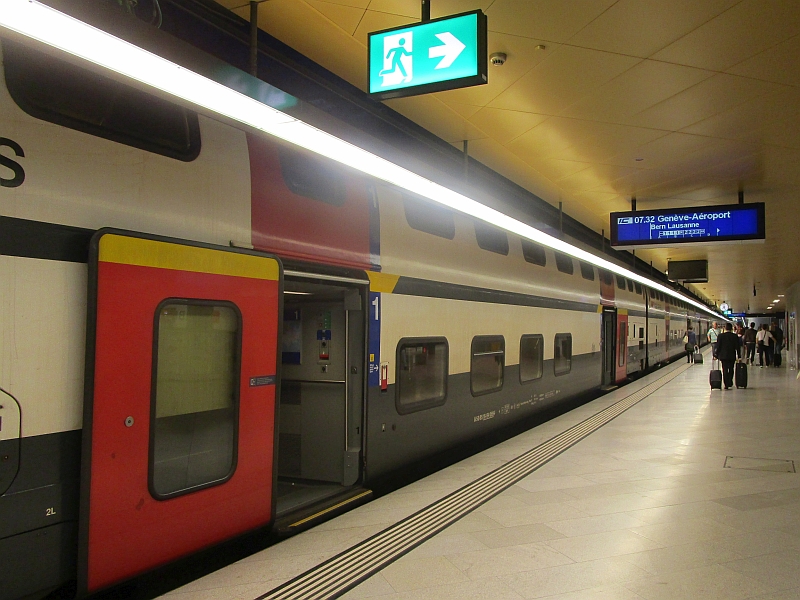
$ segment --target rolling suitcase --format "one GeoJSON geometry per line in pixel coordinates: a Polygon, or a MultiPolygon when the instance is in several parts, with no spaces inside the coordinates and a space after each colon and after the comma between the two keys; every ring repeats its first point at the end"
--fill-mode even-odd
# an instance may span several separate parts
{"type": "Polygon", "coordinates": [[[734,376],[735,386],[738,388],[747,388],[748,378],[747,365],[743,362],[737,361],[735,365],[734,376]]]}
{"type": "Polygon", "coordinates": [[[703,356],[700,352],[699,346],[695,346],[693,358],[694,363],[697,364],[703,364],[703,356]]]}
{"type": "Polygon", "coordinates": [[[722,389],[722,370],[714,368],[716,360],[712,359],[712,369],[709,375],[709,381],[711,389],[722,389]]]}

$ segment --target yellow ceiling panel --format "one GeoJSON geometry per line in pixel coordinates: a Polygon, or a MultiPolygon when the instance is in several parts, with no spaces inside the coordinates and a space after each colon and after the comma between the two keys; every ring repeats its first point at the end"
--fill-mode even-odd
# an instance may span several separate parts
{"type": "Polygon", "coordinates": [[[468,119],[477,127],[483,131],[490,137],[504,145],[544,121],[548,118],[543,115],[488,108],[480,108],[468,119]]]}
{"type": "Polygon", "coordinates": [[[488,64],[488,84],[443,92],[438,95],[446,102],[452,101],[485,106],[516,81],[555,51],[560,46],[556,44],[548,44],[544,51],[535,49],[542,41],[504,34],[489,32],[487,41],[489,54],[500,52],[507,54],[507,60],[505,64],[499,67],[488,64]]]}
{"type": "Polygon", "coordinates": [[[719,71],[723,71],[791,37],[800,33],[800,8],[796,0],[744,0],[654,55],[655,59],[719,71]]]}
{"type": "Polygon", "coordinates": [[[557,184],[559,180],[573,175],[590,167],[592,163],[584,163],[573,161],[569,161],[554,159],[539,159],[535,161],[535,167],[538,172],[557,184]]]}
{"type": "Polygon", "coordinates": [[[668,99],[625,120],[625,122],[673,131],[680,130],[751,99],[785,89],[776,84],[721,73],[702,81],[696,85],[668,99]]]}
{"type": "Polygon", "coordinates": [[[563,45],[541,62],[528,73],[488,104],[492,107],[545,114],[558,114],[572,104],[638,63],[640,59],[609,53],[563,45]]]}
{"type": "Polygon", "coordinates": [[[734,5],[739,0],[668,0],[620,0],[569,40],[570,44],[623,54],[642,57],[647,57],[679,39],[707,21],[734,5]]]}
{"type": "Polygon", "coordinates": [[[795,86],[800,86],[800,43],[800,35],[796,35],[788,40],[784,41],[745,61],[728,69],[728,73],[795,86]]]}
{"type": "Polygon", "coordinates": [[[563,43],[591,22],[617,0],[574,0],[567,2],[560,0],[496,0],[487,10],[489,30],[526,37],[563,43]]]}
{"type": "Polygon", "coordinates": [[[449,107],[431,95],[395,99],[386,101],[387,105],[446,141],[453,143],[465,140],[479,139],[488,136],[466,120],[461,118],[449,107]]]}
{"type": "MultiPolygon", "coordinates": [[[[451,109],[462,117],[466,119],[471,119],[475,114],[481,110],[481,107],[467,104],[464,104],[449,102],[444,103],[451,109]]],[[[442,100],[441,98],[438,99],[442,100]]]]}
{"type": "Polygon", "coordinates": [[[370,11],[380,12],[413,18],[418,22],[421,18],[421,2],[417,0],[371,0],[368,7],[370,11]]]}
{"type": "Polygon", "coordinates": [[[368,35],[371,32],[383,30],[418,22],[420,16],[411,17],[367,10],[354,35],[355,39],[364,47],[365,61],[366,65],[366,51],[368,35]]]}
{"type": "Polygon", "coordinates": [[[675,95],[712,76],[714,72],[651,60],[643,60],[579,101],[566,108],[561,114],[565,116],[613,122],[619,122],[675,95]]]}
{"type": "MultiPolygon", "coordinates": [[[[369,5],[371,0],[319,0],[325,2],[329,4],[334,4],[342,6],[358,8],[362,9],[366,9],[369,5]]],[[[271,1],[273,0],[266,0],[271,1]]]]}
{"type": "Polygon", "coordinates": [[[308,4],[330,20],[336,25],[341,28],[350,35],[353,35],[364,14],[364,10],[360,8],[337,4],[320,0],[305,0],[308,4]]]}
{"type": "MultiPolygon", "coordinates": [[[[303,54],[312,58],[326,68],[334,72],[352,84],[365,90],[366,84],[366,51],[350,35],[338,26],[333,26],[331,20],[305,2],[298,2],[294,0],[272,0],[260,4],[258,13],[259,27],[303,54]],[[298,28],[296,23],[304,23],[304,27],[298,28]],[[308,31],[315,31],[315,35],[308,35],[308,31]],[[336,48],[336,52],[331,52],[331,48],[336,48]]],[[[233,11],[244,18],[249,20],[249,7],[244,7],[233,11]]]]}
{"type": "Polygon", "coordinates": [[[649,142],[616,155],[614,159],[621,159],[622,164],[635,165],[641,169],[651,169],[660,167],[673,161],[678,160],[693,152],[711,144],[713,140],[708,137],[700,135],[692,135],[684,133],[669,133],[649,142]],[[639,162],[635,159],[644,159],[639,162]]]}

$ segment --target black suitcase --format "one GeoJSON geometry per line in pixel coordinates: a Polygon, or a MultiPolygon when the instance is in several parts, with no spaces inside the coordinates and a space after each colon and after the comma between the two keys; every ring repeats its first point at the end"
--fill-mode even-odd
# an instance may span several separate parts
{"type": "Polygon", "coordinates": [[[694,353],[693,359],[695,364],[703,364],[703,355],[698,351],[694,353]]]}
{"type": "Polygon", "coordinates": [[[780,353],[776,352],[773,356],[773,365],[776,367],[780,367],[782,363],[782,358],[780,353]]]}
{"type": "Polygon", "coordinates": [[[711,389],[722,389],[722,371],[719,369],[714,369],[714,366],[717,361],[712,359],[712,369],[709,375],[709,381],[711,389]]]}
{"type": "Polygon", "coordinates": [[[735,384],[737,388],[747,388],[748,378],[747,365],[743,362],[737,362],[735,365],[734,376],[735,384]]]}

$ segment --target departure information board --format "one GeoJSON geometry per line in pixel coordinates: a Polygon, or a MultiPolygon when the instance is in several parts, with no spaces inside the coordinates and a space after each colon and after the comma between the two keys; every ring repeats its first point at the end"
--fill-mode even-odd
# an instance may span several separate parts
{"type": "Polygon", "coordinates": [[[763,240],[765,236],[765,218],[764,203],[749,203],[663,210],[623,212],[611,213],[611,246],[640,246],[649,245],[658,246],[710,242],[763,240]]]}

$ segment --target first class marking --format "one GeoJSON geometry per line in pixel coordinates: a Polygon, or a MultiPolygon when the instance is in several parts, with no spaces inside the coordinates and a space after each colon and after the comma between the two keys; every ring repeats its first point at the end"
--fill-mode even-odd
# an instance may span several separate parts
{"type": "Polygon", "coordinates": [[[274,259],[239,253],[124,236],[115,234],[105,234],[99,241],[99,261],[120,264],[241,277],[266,280],[279,280],[279,264],[274,259]]]}
{"type": "Polygon", "coordinates": [[[400,276],[377,272],[368,271],[367,275],[370,281],[370,291],[384,293],[392,293],[397,285],[400,276]]]}

